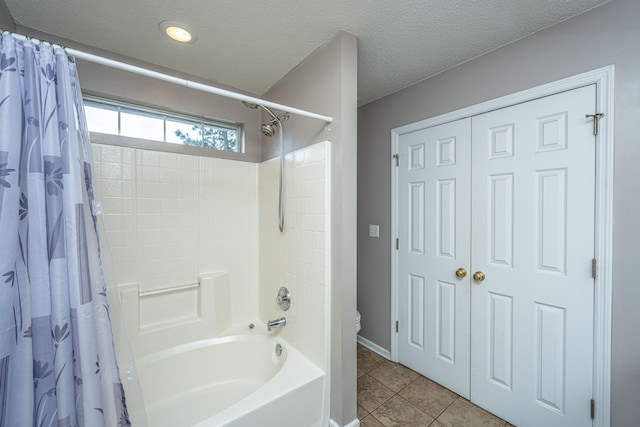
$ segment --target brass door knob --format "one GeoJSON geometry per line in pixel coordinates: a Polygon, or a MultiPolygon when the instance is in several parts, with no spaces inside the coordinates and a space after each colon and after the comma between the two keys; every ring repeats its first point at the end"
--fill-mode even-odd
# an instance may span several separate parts
{"type": "Polygon", "coordinates": [[[485,275],[483,272],[479,271],[478,271],[473,274],[473,279],[476,281],[481,282],[485,280],[485,275]]]}
{"type": "Polygon", "coordinates": [[[462,268],[460,268],[456,270],[455,274],[458,278],[462,278],[466,277],[467,273],[466,269],[462,268]]]}

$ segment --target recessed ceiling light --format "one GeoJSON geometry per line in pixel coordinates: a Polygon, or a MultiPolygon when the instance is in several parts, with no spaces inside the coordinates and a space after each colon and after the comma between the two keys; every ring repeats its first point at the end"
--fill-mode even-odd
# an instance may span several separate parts
{"type": "Polygon", "coordinates": [[[183,43],[193,43],[197,39],[195,32],[190,29],[186,24],[180,22],[167,20],[160,22],[159,27],[160,31],[165,35],[176,41],[183,43]]]}

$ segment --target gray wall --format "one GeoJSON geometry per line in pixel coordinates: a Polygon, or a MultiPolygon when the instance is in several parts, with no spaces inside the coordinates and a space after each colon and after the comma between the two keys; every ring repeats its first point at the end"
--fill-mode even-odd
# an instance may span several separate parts
{"type": "Polygon", "coordinates": [[[615,0],[610,3],[485,55],[360,108],[358,114],[358,307],[362,315],[362,336],[386,349],[390,349],[391,237],[391,185],[390,132],[393,128],[608,65],[615,64],[615,88],[614,231],[612,364],[611,415],[613,427],[637,426],[640,389],[640,341],[637,336],[640,325],[640,288],[637,277],[637,258],[640,253],[640,229],[638,222],[640,179],[637,167],[640,156],[640,0],[615,0]],[[374,239],[368,237],[368,224],[380,224],[381,238],[374,239]]]}
{"type": "MultiPolygon", "coordinates": [[[[292,146],[297,148],[326,140],[331,141],[332,158],[331,191],[331,376],[330,393],[331,419],[344,426],[356,418],[356,340],[355,323],[356,301],[356,232],[357,90],[357,38],[341,31],[297,67],[264,95],[267,99],[333,117],[334,121],[328,131],[321,121],[293,117],[285,123],[286,144],[289,151],[292,146]]],[[[274,141],[265,141],[265,159],[276,155],[274,141]]]]}
{"type": "Polygon", "coordinates": [[[0,29],[5,30],[11,31],[15,31],[16,25],[4,1],[5,0],[0,0],[0,29]]]}

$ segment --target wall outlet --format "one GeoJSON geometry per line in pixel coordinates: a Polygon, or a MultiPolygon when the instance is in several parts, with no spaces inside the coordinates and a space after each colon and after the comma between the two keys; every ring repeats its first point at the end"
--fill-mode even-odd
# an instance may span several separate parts
{"type": "Polygon", "coordinates": [[[380,234],[379,233],[379,225],[369,225],[369,237],[379,238],[380,234]]]}

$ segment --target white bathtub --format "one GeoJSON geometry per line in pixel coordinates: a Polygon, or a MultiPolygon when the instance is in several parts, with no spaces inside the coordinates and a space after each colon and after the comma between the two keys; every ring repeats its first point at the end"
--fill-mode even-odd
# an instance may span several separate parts
{"type": "Polygon", "coordinates": [[[245,335],[237,335],[195,342],[160,351],[137,360],[138,377],[142,388],[149,427],[180,427],[184,426],[213,427],[223,426],[234,427],[315,427],[321,425],[323,403],[324,372],[281,339],[271,335],[254,333],[245,335]],[[277,343],[282,346],[282,354],[277,356],[275,350],[277,343]]]}

